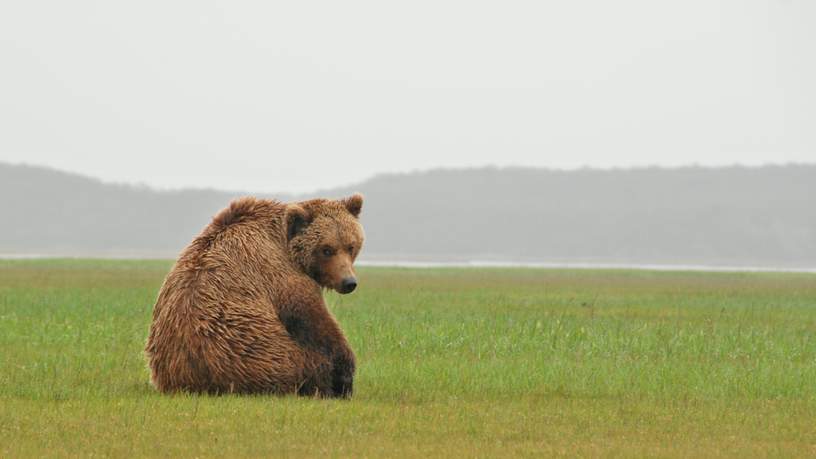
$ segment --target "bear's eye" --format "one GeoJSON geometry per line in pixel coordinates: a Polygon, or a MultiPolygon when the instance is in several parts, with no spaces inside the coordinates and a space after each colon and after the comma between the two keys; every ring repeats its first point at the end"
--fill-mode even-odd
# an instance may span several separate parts
{"type": "Polygon", "coordinates": [[[353,254],[354,253],[354,249],[355,249],[354,245],[349,245],[347,248],[348,252],[353,254]]]}
{"type": "Polygon", "coordinates": [[[333,249],[329,247],[324,247],[322,250],[322,254],[327,257],[329,257],[333,255],[333,249]]]}

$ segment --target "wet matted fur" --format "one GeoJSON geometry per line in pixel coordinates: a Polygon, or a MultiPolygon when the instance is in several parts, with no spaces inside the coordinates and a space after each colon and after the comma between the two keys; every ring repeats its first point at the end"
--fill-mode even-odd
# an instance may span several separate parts
{"type": "Polygon", "coordinates": [[[363,200],[359,194],[340,200],[319,199],[287,204],[247,197],[236,200],[215,216],[210,224],[184,250],[166,278],[158,296],[146,348],[153,384],[162,392],[182,391],[216,393],[288,393],[340,397],[351,396],[355,369],[355,357],[337,322],[324,304],[322,287],[347,291],[352,279],[356,287],[353,265],[363,243],[364,233],[358,219],[363,200]]]}

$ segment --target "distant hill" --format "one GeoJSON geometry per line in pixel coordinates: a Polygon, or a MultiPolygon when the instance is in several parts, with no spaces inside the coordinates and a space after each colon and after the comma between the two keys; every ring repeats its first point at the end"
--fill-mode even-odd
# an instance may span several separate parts
{"type": "MultiPolygon", "coordinates": [[[[381,175],[351,187],[321,191],[314,195],[337,197],[359,190],[367,196],[362,216],[368,237],[363,257],[372,260],[459,261],[468,260],[693,264],[795,267],[816,267],[816,166],[794,165],[789,166],[705,168],[557,171],[525,168],[450,170],[381,175]]],[[[144,187],[110,184],[86,177],[44,168],[0,163],[0,253],[27,253],[53,255],[173,256],[232,198],[241,194],[210,190],[158,191],[144,187]]],[[[275,195],[280,200],[304,199],[308,196],[275,195]]]]}

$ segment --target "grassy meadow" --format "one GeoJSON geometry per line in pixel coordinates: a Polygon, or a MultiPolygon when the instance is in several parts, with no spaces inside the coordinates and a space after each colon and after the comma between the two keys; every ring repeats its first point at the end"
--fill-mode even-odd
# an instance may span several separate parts
{"type": "Polygon", "coordinates": [[[158,395],[152,388],[142,352],[154,300],[170,261],[0,260],[0,457],[68,456],[247,457],[426,457],[613,456],[636,457],[816,457],[816,275],[781,273],[715,273],[609,270],[360,268],[360,287],[352,296],[326,295],[357,354],[359,367],[352,401],[265,396],[158,395]]]}

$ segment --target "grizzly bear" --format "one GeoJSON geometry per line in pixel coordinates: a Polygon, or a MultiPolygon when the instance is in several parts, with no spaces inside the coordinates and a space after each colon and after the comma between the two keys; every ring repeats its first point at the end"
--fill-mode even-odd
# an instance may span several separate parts
{"type": "Polygon", "coordinates": [[[210,393],[265,393],[309,395],[325,397],[348,397],[352,394],[355,357],[344,334],[323,300],[322,289],[329,288],[343,294],[352,292],[357,285],[353,264],[363,244],[364,234],[358,219],[364,199],[357,194],[341,200],[317,199],[288,204],[249,197],[237,199],[214,217],[212,221],[183,251],[161,287],[154,309],[146,350],[153,385],[162,392],[184,391],[210,393]]]}

